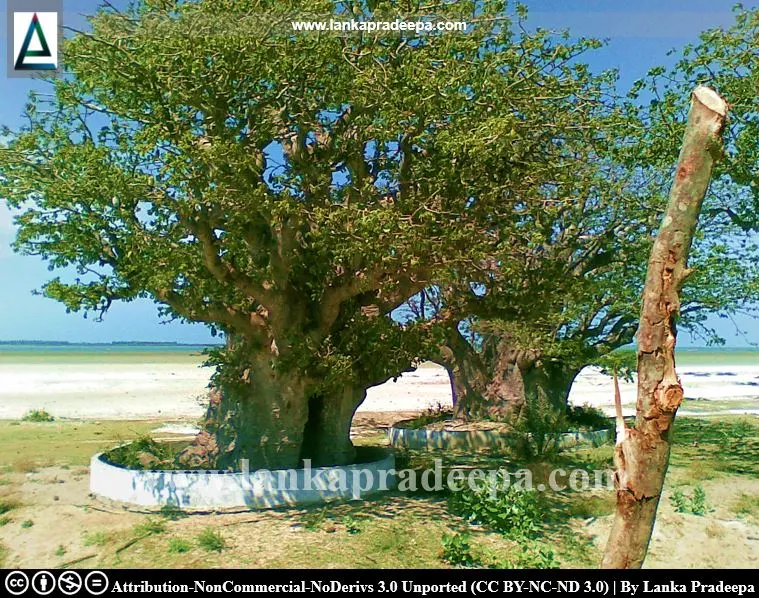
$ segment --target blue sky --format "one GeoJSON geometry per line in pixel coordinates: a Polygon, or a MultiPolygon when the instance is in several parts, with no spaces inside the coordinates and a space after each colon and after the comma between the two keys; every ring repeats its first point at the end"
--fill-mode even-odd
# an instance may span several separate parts
{"type": "MultiPolygon", "coordinates": [[[[626,89],[652,66],[671,64],[675,58],[666,56],[668,51],[696,40],[700,31],[717,26],[729,26],[733,20],[731,9],[733,2],[721,0],[638,0],[631,2],[604,0],[523,0],[530,12],[529,24],[552,29],[568,28],[575,35],[610,39],[608,46],[588,57],[589,64],[598,69],[614,67],[620,69],[620,89],[626,89]]],[[[147,300],[114,305],[101,323],[83,319],[80,314],[67,314],[61,304],[30,294],[51,276],[46,266],[39,258],[14,255],[9,246],[15,231],[5,204],[0,201],[0,340],[68,340],[74,342],[99,342],[136,340],[202,343],[212,339],[204,326],[174,323],[162,324],[158,318],[155,305],[147,300]]],[[[14,128],[20,124],[20,117],[29,90],[41,88],[40,84],[23,79],[9,79],[2,73],[4,83],[0,95],[0,123],[14,128]]],[[[738,320],[747,335],[736,335],[732,324],[723,320],[713,322],[725,339],[729,347],[759,342],[759,323],[746,318],[738,320]]],[[[64,21],[67,25],[81,27],[85,23],[82,14],[92,13],[99,3],[85,0],[63,0],[64,21]]],[[[3,0],[0,15],[0,65],[6,62],[6,6],[3,0]]],[[[682,334],[681,345],[699,345],[699,341],[682,334]]],[[[747,7],[757,6],[756,0],[742,2],[747,7]]]]}

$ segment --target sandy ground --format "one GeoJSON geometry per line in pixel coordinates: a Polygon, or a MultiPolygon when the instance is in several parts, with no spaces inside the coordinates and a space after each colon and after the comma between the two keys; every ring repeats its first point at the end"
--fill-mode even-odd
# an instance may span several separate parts
{"type": "MultiPolygon", "coordinates": [[[[741,493],[751,496],[759,495],[759,480],[742,477],[731,477],[728,484],[722,478],[702,483],[709,498],[709,504],[713,510],[705,516],[700,516],[675,512],[670,501],[671,490],[665,490],[660,503],[645,567],[650,568],[738,568],[759,569],[759,525],[749,520],[738,519],[725,508],[741,493]]],[[[596,546],[602,550],[610,532],[612,516],[586,521],[583,532],[591,536],[596,546]]]]}
{"type": "MultiPolygon", "coordinates": [[[[199,417],[203,411],[203,401],[210,374],[209,369],[200,367],[196,362],[184,361],[175,362],[102,363],[98,362],[72,363],[0,363],[0,419],[17,419],[31,409],[43,408],[58,417],[96,419],[131,419],[165,417],[199,417]]],[[[721,413],[759,413],[759,364],[752,366],[683,366],[680,371],[687,398],[692,400],[681,409],[681,414],[688,414],[691,405],[701,413],[720,402],[721,413]]],[[[370,389],[366,400],[358,410],[364,412],[417,411],[438,405],[447,406],[451,404],[450,382],[444,368],[427,363],[415,371],[405,374],[397,380],[370,389]]],[[[613,394],[611,380],[592,368],[587,368],[578,376],[569,399],[574,404],[588,404],[602,408],[609,414],[613,413],[613,394]]],[[[622,396],[626,414],[634,413],[635,384],[622,383],[622,396]]]]}
{"type": "MultiPolygon", "coordinates": [[[[48,467],[33,473],[11,474],[13,486],[24,498],[24,505],[12,513],[15,521],[0,528],[0,541],[12,549],[5,566],[17,568],[122,566],[119,556],[123,550],[139,551],[139,546],[133,546],[129,529],[145,519],[143,509],[128,510],[122,505],[97,499],[88,493],[88,468],[72,468],[48,467]],[[88,541],[88,535],[98,531],[119,539],[104,546],[88,541]],[[34,525],[20,533],[17,522],[33,517],[34,525]],[[65,548],[65,554],[55,554],[56,547],[65,548]]],[[[759,493],[759,480],[732,477],[727,485],[723,479],[704,483],[710,502],[718,507],[704,517],[674,512],[667,491],[661,501],[646,568],[759,568],[759,525],[754,521],[738,518],[723,507],[742,493],[752,495],[759,493]]],[[[235,544],[245,545],[251,540],[281,523],[282,512],[264,511],[253,515],[249,512],[191,517],[172,525],[172,530],[191,527],[195,533],[209,525],[235,529],[235,544]],[[252,519],[256,525],[243,525],[252,519]]],[[[577,520],[572,524],[578,534],[588,537],[602,551],[610,529],[611,515],[595,519],[577,520]]],[[[264,555],[272,548],[268,545],[260,554],[264,555]]],[[[205,566],[201,562],[182,566],[205,566]]]]}

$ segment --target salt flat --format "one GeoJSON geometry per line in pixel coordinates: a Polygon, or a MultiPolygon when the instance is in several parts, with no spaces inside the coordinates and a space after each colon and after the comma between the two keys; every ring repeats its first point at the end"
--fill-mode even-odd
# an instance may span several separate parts
{"type": "MultiPolygon", "coordinates": [[[[0,419],[17,419],[31,409],[43,408],[58,417],[94,419],[197,418],[204,412],[203,401],[211,373],[209,368],[201,367],[202,357],[184,355],[179,358],[147,356],[119,359],[91,357],[85,360],[25,360],[0,361],[0,419]]],[[[680,413],[713,411],[759,413],[759,363],[752,365],[684,365],[679,368],[687,400],[680,413]]],[[[426,364],[415,371],[404,374],[398,379],[370,389],[360,411],[406,411],[451,404],[450,383],[445,369],[431,364],[426,364]]],[[[572,404],[588,404],[602,408],[609,414],[613,414],[613,387],[610,379],[592,368],[587,368],[578,377],[570,395],[572,404]]],[[[634,412],[635,384],[623,382],[621,387],[626,414],[634,412]]]]}

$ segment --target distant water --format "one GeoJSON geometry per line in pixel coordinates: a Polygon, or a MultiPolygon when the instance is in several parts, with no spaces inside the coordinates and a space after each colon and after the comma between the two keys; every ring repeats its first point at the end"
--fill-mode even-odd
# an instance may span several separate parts
{"type": "Polygon", "coordinates": [[[0,342],[0,354],[16,354],[20,353],[45,354],[67,353],[72,354],[112,354],[135,353],[197,353],[218,345],[166,343],[75,343],[0,342]]]}
{"type": "MultiPolygon", "coordinates": [[[[7,354],[99,354],[181,353],[202,353],[205,349],[221,346],[217,345],[170,343],[135,343],[129,342],[95,343],[0,341],[0,355],[7,354]]],[[[741,348],[688,347],[677,349],[676,358],[678,365],[759,365],[759,349],[741,348]]]]}

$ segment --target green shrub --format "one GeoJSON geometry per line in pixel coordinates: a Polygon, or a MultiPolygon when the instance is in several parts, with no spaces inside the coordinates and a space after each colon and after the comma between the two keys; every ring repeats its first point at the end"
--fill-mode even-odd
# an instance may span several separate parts
{"type": "Polygon", "coordinates": [[[22,421],[35,422],[52,422],[56,419],[44,409],[35,409],[29,411],[22,417],[22,421]]]}
{"type": "Polygon", "coordinates": [[[502,566],[506,569],[547,569],[558,568],[559,564],[552,549],[548,546],[540,545],[526,546],[522,545],[523,551],[505,560],[502,566]]]}
{"type": "Polygon", "coordinates": [[[671,499],[675,511],[679,513],[690,513],[695,515],[704,516],[711,510],[707,503],[706,496],[706,492],[700,484],[695,487],[691,496],[686,495],[681,489],[676,489],[673,493],[671,499]]]}
{"type": "Polygon", "coordinates": [[[600,410],[589,405],[575,406],[570,405],[567,409],[567,421],[569,429],[581,431],[607,429],[613,426],[613,421],[600,410]]]}
{"type": "Polygon", "coordinates": [[[327,507],[323,507],[315,510],[308,510],[302,515],[301,522],[304,528],[309,531],[318,531],[322,529],[327,518],[327,507]]]}
{"type": "Polygon", "coordinates": [[[513,422],[513,430],[511,434],[512,447],[517,457],[526,460],[551,458],[560,451],[560,437],[568,430],[568,422],[565,409],[554,406],[545,395],[540,394],[536,396],[529,395],[519,414],[513,422]]]}
{"type": "Polygon", "coordinates": [[[699,484],[694,489],[693,495],[691,499],[691,512],[696,515],[703,516],[709,512],[709,508],[706,501],[706,493],[703,487],[699,484]]]}
{"type": "Polygon", "coordinates": [[[343,524],[346,528],[347,532],[352,535],[360,533],[362,530],[361,526],[361,522],[354,517],[350,515],[346,515],[343,519],[343,524]]]}
{"type": "Polygon", "coordinates": [[[448,420],[453,418],[453,410],[448,407],[444,407],[439,403],[435,408],[428,408],[415,418],[404,423],[403,426],[411,429],[421,429],[431,424],[448,420]]]}
{"type": "Polygon", "coordinates": [[[166,531],[166,522],[161,519],[147,518],[145,521],[135,526],[135,533],[139,535],[155,535],[163,533],[166,531]]]}
{"type": "Polygon", "coordinates": [[[132,469],[154,469],[158,467],[162,469],[169,469],[174,468],[173,460],[175,452],[167,445],[158,443],[148,436],[141,436],[132,442],[108,451],[105,456],[109,462],[132,469]]]}
{"type": "Polygon", "coordinates": [[[34,523],[31,519],[25,519],[21,524],[21,528],[26,529],[33,527],[34,523]]]}
{"type": "Polygon", "coordinates": [[[216,552],[221,552],[226,547],[226,543],[222,535],[211,528],[207,528],[197,536],[197,540],[200,547],[209,552],[215,551],[216,552]]]}
{"type": "Polygon", "coordinates": [[[101,531],[90,533],[85,533],[83,540],[83,546],[100,546],[104,545],[108,541],[108,537],[105,532],[101,531]]]}
{"type": "Polygon", "coordinates": [[[57,548],[54,554],[58,557],[63,557],[66,553],[67,552],[65,547],[61,544],[57,547],[57,548]]]}
{"type": "Polygon", "coordinates": [[[675,512],[682,513],[687,512],[688,500],[681,489],[677,488],[673,493],[670,499],[673,505],[675,512]]]}
{"type": "Polygon", "coordinates": [[[173,553],[180,554],[185,553],[190,551],[192,547],[188,541],[182,539],[176,538],[171,538],[168,542],[168,552],[173,553]]]}
{"type": "Polygon", "coordinates": [[[466,519],[471,523],[482,524],[502,533],[508,537],[519,540],[533,537],[539,529],[544,513],[541,496],[534,490],[525,490],[509,484],[500,472],[495,479],[487,478],[479,482],[474,489],[468,487],[450,495],[449,504],[451,510],[466,519]]]}
{"type": "Polygon", "coordinates": [[[469,543],[469,534],[444,534],[442,538],[442,548],[440,554],[441,560],[453,566],[466,567],[474,567],[481,566],[481,562],[479,558],[472,554],[471,547],[469,543]]]}
{"type": "Polygon", "coordinates": [[[0,515],[3,515],[16,508],[20,506],[20,503],[16,500],[12,498],[8,497],[0,498],[0,515]]]}

